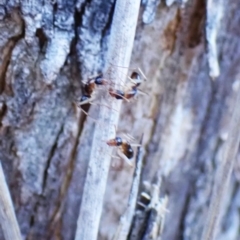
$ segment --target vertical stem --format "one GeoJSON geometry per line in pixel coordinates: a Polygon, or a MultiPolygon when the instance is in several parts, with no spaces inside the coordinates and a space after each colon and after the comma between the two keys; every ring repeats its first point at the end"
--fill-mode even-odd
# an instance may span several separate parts
{"type": "Polygon", "coordinates": [[[228,189],[229,184],[229,180],[231,175],[234,163],[239,145],[240,139],[240,109],[238,105],[240,101],[240,89],[238,89],[232,116],[230,123],[229,129],[228,138],[225,143],[223,151],[223,155],[218,168],[215,179],[212,196],[210,200],[210,205],[206,222],[204,228],[203,234],[201,240],[214,240],[216,236],[217,232],[219,228],[220,216],[222,206],[222,202],[226,193],[226,189],[228,189]]]}
{"type": "MultiPolygon", "coordinates": [[[[101,124],[95,128],[94,136],[86,179],[84,187],[81,206],[77,224],[75,240],[93,240],[97,239],[98,232],[104,197],[111,158],[111,148],[107,146],[106,141],[109,139],[114,137],[114,126],[118,126],[119,112],[112,110],[115,109],[120,110],[121,101],[114,100],[108,96],[104,101],[108,101],[101,106],[98,120],[101,124]],[[110,108],[106,108],[104,104],[109,104],[110,108]],[[106,127],[102,127],[103,124],[106,127]]],[[[120,84],[122,79],[126,78],[127,70],[116,66],[123,66],[128,67],[130,62],[131,55],[136,28],[140,4],[140,0],[117,0],[114,13],[112,25],[107,59],[110,64],[107,71],[109,79],[114,79],[116,84],[120,84]]]]}
{"type": "Polygon", "coordinates": [[[1,226],[5,239],[6,240],[20,240],[22,239],[19,227],[17,221],[12,201],[8,187],[5,178],[1,162],[0,163],[0,222],[1,226]]]}
{"type": "MultiPolygon", "coordinates": [[[[129,233],[134,215],[135,209],[136,206],[138,193],[140,180],[142,169],[143,155],[143,151],[142,147],[138,147],[136,159],[136,167],[134,173],[133,180],[129,196],[127,207],[125,213],[121,216],[119,225],[116,233],[113,239],[114,240],[126,240],[129,233]]],[[[140,141],[140,144],[142,144],[143,136],[142,134],[142,137],[140,141]]]]}

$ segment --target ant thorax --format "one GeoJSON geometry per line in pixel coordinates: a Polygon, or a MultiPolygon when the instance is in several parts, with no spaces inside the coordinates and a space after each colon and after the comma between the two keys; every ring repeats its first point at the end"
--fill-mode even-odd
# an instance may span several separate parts
{"type": "Polygon", "coordinates": [[[84,85],[84,95],[86,95],[91,96],[93,93],[95,89],[95,82],[94,81],[90,81],[84,85]]]}

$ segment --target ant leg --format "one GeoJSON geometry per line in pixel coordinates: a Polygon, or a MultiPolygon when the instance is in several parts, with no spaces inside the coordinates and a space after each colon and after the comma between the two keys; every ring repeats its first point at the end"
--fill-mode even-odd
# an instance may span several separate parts
{"type": "MultiPolygon", "coordinates": [[[[118,85],[122,86],[120,85],[124,86],[126,84],[124,84],[127,78],[128,78],[128,74],[125,74],[127,73],[122,70],[119,71],[123,74],[124,74],[125,78],[124,76],[124,79],[120,79],[123,84],[118,84],[118,85]]],[[[130,69],[127,67],[123,67],[110,63],[109,62],[110,65],[122,68],[130,69]]]]}
{"type": "MultiPolygon", "coordinates": [[[[109,93],[113,98],[115,98],[115,96],[121,97],[122,99],[124,99],[125,101],[130,102],[130,100],[120,94],[118,94],[117,92],[112,89],[111,88],[109,89],[109,93]],[[114,94],[115,96],[112,96],[111,93],[114,94]],[[110,92],[112,92],[110,93],[110,92]]],[[[118,99],[119,101],[120,99],[118,99]]]]}
{"type": "Polygon", "coordinates": [[[79,106],[80,110],[86,115],[89,116],[89,114],[84,110],[80,107],[79,106]]]}
{"type": "Polygon", "coordinates": [[[90,76],[89,78],[88,76],[88,80],[90,80],[94,79],[103,75],[102,73],[98,73],[100,74],[90,76]]]}
{"type": "Polygon", "coordinates": [[[123,168],[123,160],[121,158],[114,156],[111,157],[115,158],[120,159],[120,161],[117,165],[116,161],[114,162],[112,162],[111,167],[113,170],[118,171],[122,170],[123,168]]]}
{"type": "Polygon", "coordinates": [[[114,123],[114,135],[116,138],[117,132],[117,127],[114,123]]]}
{"type": "Polygon", "coordinates": [[[117,164],[120,166],[115,166],[115,164],[111,163],[111,167],[115,170],[118,171],[122,170],[123,166],[123,162],[121,157],[120,159],[120,157],[115,155],[111,155],[109,154],[110,157],[116,159],[120,160],[120,164],[117,164]]]}
{"type": "Polygon", "coordinates": [[[131,144],[132,147],[139,147],[143,145],[140,144],[131,144]]]}
{"type": "Polygon", "coordinates": [[[118,156],[124,160],[125,160],[126,163],[132,167],[133,167],[133,165],[132,161],[129,160],[131,159],[129,159],[124,155],[120,149],[118,149],[117,152],[118,156]]]}
{"type": "Polygon", "coordinates": [[[115,95],[120,97],[125,100],[125,101],[130,102],[130,100],[123,96],[119,94],[115,93],[114,92],[115,95]]]}
{"type": "Polygon", "coordinates": [[[110,107],[110,106],[100,103],[96,103],[90,102],[91,106],[92,105],[104,106],[117,112],[120,112],[118,110],[110,107]]]}
{"type": "Polygon", "coordinates": [[[104,127],[104,125],[99,123],[99,121],[90,116],[87,112],[80,107],[79,107],[82,112],[91,119],[98,124],[103,125],[104,127]]]}
{"type": "MultiPolygon", "coordinates": [[[[89,104],[94,105],[100,105],[101,107],[101,105],[110,108],[108,109],[113,109],[113,110],[118,112],[119,111],[115,109],[110,107],[110,106],[100,103],[93,103],[93,101],[98,97],[95,96],[93,97],[92,97],[86,100],[79,103],[76,103],[79,108],[81,105],[89,104]]],[[[84,113],[84,110],[83,111],[84,113]]]]}
{"type": "Polygon", "coordinates": [[[138,89],[138,94],[143,95],[147,95],[148,96],[150,95],[138,89]]]}
{"type": "Polygon", "coordinates": [[[76,103],[74,104],[76,104],[78,108],[80,108],[81,111],[87,116],[97,123],[98,123],[98,121],[89,115],[81,106],[85,104],[93,104],[90,102],[96,98],[94,97],[92,97],[88,99],[79,103],[74,102],[76,103]]]}
{"type": "Polygon", "coordinates": [[[139,66],[136,70],[142,75],[144,80],[145,80],[146,82],[147,78],[139,66]]]}
{"type": "Polygon", "coordinates": [[[134,68],[123,66],[117,65],[109,62],[110,65],[118,67],[132,70],[136,70],[138,68],[134,68]]]}
{"type": "Polygon", "coordinates": [[[111,155],[111,157],[117,159],[122,159],[120,157],[113,155],[111,155]]]}
{"type": "Polygon", "coordinates": [[[129,76],[128,75],[128,80],[134,84],[136,84],[136,81],[134,80],[129,76]]]}
{"type": "Polygon", "coordinates": [[[144,80],[147,80],[147,78],[143,72],[140,67],[136,68],[127,67],[115,65],[116,64],[108,63],[111,65],[123,68],[127,68],[128,69],[137,71],[143,76],[144,80]]]}
{"type": "Polygon", "coordinates": [[[136,139],[134,137],[129,134],[123,134],[125,138],[129,140],[130,141],[134,141],[136,139]]]}

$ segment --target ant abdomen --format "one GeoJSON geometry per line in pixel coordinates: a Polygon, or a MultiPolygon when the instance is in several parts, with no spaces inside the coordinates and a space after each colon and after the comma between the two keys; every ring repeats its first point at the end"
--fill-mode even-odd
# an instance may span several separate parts
{"type": "Polygon", "coordinates": [[[124,155],[129,159],[132,159],[134,155],[134,153],[133,149],[130,144],[131,143],[126,142],[122,144],[122,147],[124,155]]]}
{"type": "Polygon", "coordinates": [[[130,77],[131,79],[141,81],[141,78],[139,73],[135,71],[133,71],[130,77]]]}
{"type": "Polygon", "coordinates": [[[111,87],[109,90],[109,94],[113,97],[117,99],[123,99],[124,97],[124,91],[120,90],[113,90],[111,87]]]}

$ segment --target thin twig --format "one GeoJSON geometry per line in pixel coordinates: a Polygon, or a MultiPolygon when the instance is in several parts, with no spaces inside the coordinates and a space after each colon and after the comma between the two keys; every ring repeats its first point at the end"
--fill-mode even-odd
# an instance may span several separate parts
{"type": "Polygon", "coordinates": [[[148,219],[146,231],[144,235],[143,240],[147,240],[149,239],[156,240],[160,238],[162,234],[165,220],[165,216],[168,211],[167,208],[168,200],[168,196],[166,195],[161,200],[159,197],[159,189],[157,185],[153,184],[152,187],[152,197],[151,201],[149,205],[150,215],[148,219]]]}
{"type": "Polygon", "coordinates": [[[240,110],[239,106],[240,98],[240,90],[239,88],[235,100],[235,104],[233,110],[233,114],[230,121],[228,137],[226,141],[223,149],[223,153],[221,161],[219,161],[220,164],[217,170],[214,184],[213,188],[213,192],[210,200],[210,204],[207,219],[205,223],[203,234],[201,240],[214,240],[217,234],[219,228],[220,216],[222,205],[227,190],[229,185],[229,181],[232,171],[237,152],[239,146],[240,138],[240,110]]]}
{"type": "Polygon", "coordinates": [[[0,163],[0,222],[1,226],[5,239],[6,240],[20,240],[22,239],[18,223],[16,217],[12,201],[8,187],[5,178],[1,162],[0,163]]]}
{"type": "MultiPolygon", "coordinates": [[[[104,123],[105,128],[96,126],[94,133],[94,137],[91,150],[91,154],[85,183],[83,193],[80,211],[78,219],[75,240],[93,240],[97,239],[98,232],[104,197],[107,182],[107,178],[110,165],[112,149],[104,142],[114,137],[114,126],[118,126],[119,113],[103,106],[100,106],[99,118],[99,122],[104,123]]],[[[107,79],[115,79],[115,84],[119,84],[123,76],[127,76],[127,69],[123,70],[113,65],[124,66],[128,67],[130,62],[131,55],[137,22],[140,4],[140,0],[117,0],[114,13],[113,20],[109,42],[109,46],[107,59],[109,65],[107,71],[108,74],[107,79]]],[[[109,97],[101,100],[104,101],[108,100],[108,105],[113,108],[119,110],[121,102],[109,97]]]]}
{"type": "MultiPolygon", "coordinates": [[[[131,225],[135,210],[137,199],[141,173],[142,169],[143,153],[142,147],[138,147],[137,150],[136,163],[136,167],[134,173],[133,180],[129,196],[128,203],[125,213],[121,216],[119,225],[116,233],[113,239],[116,240],[126,240],[130,230],[131,225]]],[[[140,144],[142,144],[143,134],[140,141],[140,144]]]]}

